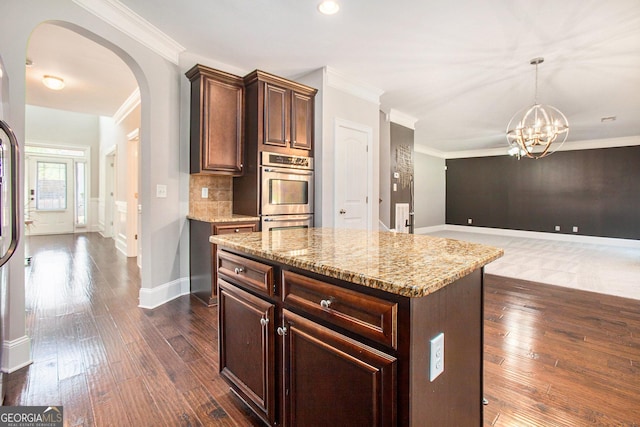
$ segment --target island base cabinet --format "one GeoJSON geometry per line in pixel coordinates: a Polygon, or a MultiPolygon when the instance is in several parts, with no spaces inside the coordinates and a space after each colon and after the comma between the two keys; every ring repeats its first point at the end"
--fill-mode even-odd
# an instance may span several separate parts
{"type": "Polygon", "coordinates": [[[283,344],[285,373],[284,378],[285,426],[396,426],[396,380],[397,362],[395,358],[289,311],[285,309],[283,313],[283,324],[285,329],[278,332],[284,336],[283,344]]]}
{"type": "Polygon", "coordinates": [[[231,383],[233,391],[252,408],[254,412],[268,424],[274,424],[276,416],[275,409],[276,398],[275,367],[275,334],[273,326],[275,305],[251,294],[219,278],[219,340],[220,374],[231,383]]]}

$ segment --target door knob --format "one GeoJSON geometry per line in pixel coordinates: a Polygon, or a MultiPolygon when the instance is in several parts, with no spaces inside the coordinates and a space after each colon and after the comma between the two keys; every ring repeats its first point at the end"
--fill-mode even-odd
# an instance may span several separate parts
{"type": "Polygon", "coordinates": [[[346,210],[342,209],[338,212],[342,215],[345,214],[346,214],[346,210]]]}

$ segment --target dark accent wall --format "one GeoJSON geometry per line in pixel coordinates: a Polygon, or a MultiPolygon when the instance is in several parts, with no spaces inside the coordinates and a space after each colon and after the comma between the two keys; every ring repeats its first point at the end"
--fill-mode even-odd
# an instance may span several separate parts
{"type": "Polygon", "coordinates": [[[398,170],[396,153],[399,146],[409,146],[413,153],[414,143],[414,130],[392,122],[390,125],[390,178],[391,182],[390,191],[390,228],[395,228],[395,211],[397,203],[410,203],[411,210],[411,194],[409,185],[403,188],[399,179],[394,178],[394,172],[398,170]],[[395,182],[397,191],[394,191],[393,186],[395,182]]]}
{"type": "Polygon", "coordinates": [[[536,160],[526,158],[518,159],[508,156],[456,159],[446,160],[446,224],[468,225],[467,220],[471,218],[474,226],[631,239],[640,239],[640,146],[624,147],[557,152],[548,157],[536,160]],[[560,232],[554,231],[556,224],[561,227],[560,232]],[[578,233],[571,232],[574,226],[578,227],[578,233]]]}

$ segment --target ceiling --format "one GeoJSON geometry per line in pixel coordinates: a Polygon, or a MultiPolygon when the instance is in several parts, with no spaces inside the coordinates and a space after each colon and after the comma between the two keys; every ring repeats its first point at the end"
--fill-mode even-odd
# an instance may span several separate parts
{"type": "Polygon", "coordinates": [[[137,83],[133,74],[126,64],[110,50],[72,31],[53,24],[41,24],[32,32],[27,51],[27,57],[33,64],[26,68],[26,104],[111,117],[131,94],[137,89],[137,83]],[[43,75],[52,75],[64,78],[65,88],[59,91],[50,90],[41,83],[43,75]]]}
{"type": "MultiPolygon", "coordinates": [[[[382,90],[381,110],[395,110],[416,118],[416,143],[443,153],[506,147],[505,129],[513,113],[534,102],[535,68],[528,62],[539,55],[546,59],[539,67],[538,102],[555,106],[567,116],[571,127],[566,145],[580,141],[640,135],[640,3],[636,0],[537,0],[453,0],[448,2],[429,0],[342,0],[338,15],[322,16],[316,9],[318,0],[181,0],[119,0],[125,5],[185,48],[186,52],[249,71],[257,68],[290,78],[327,66],[347,77],[382,90]],[[617,116],[615,121],[602,123],[601,117],[617,116]]],[[[36,95],[39,77],[28,80],[27,102],[111,116],[135,88],[135,81],[125,65],[109,52],[67,30],[47,25],[36,29],[27,52],[37,67],[50,66],[67,80],[67,90],[36,95]]]]}

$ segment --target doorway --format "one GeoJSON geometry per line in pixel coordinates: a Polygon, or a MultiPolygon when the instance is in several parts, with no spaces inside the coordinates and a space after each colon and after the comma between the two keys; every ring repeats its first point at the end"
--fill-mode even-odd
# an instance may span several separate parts
{"type": "Polygon", "coordinates": [[[369,148],[372,142],[373,131],[370,127],[340,119],[336,119],[335,128],[335,162],[334,223],[336,228],[372,229],[370,206],[369,202],[372,198],[372,152],[369,148]]]}
{"type": "Polygon", "coordinates": [[[32,145],[28,143],[25,147],[25,174],[24,178],[25,186],[25,235],[63,234],[86,230],[88,223],[88,200],[90,196],[89,187],[90,166],[88,160],[90,156],[90,147],[69,147],[45,145],[32,145]]]}

